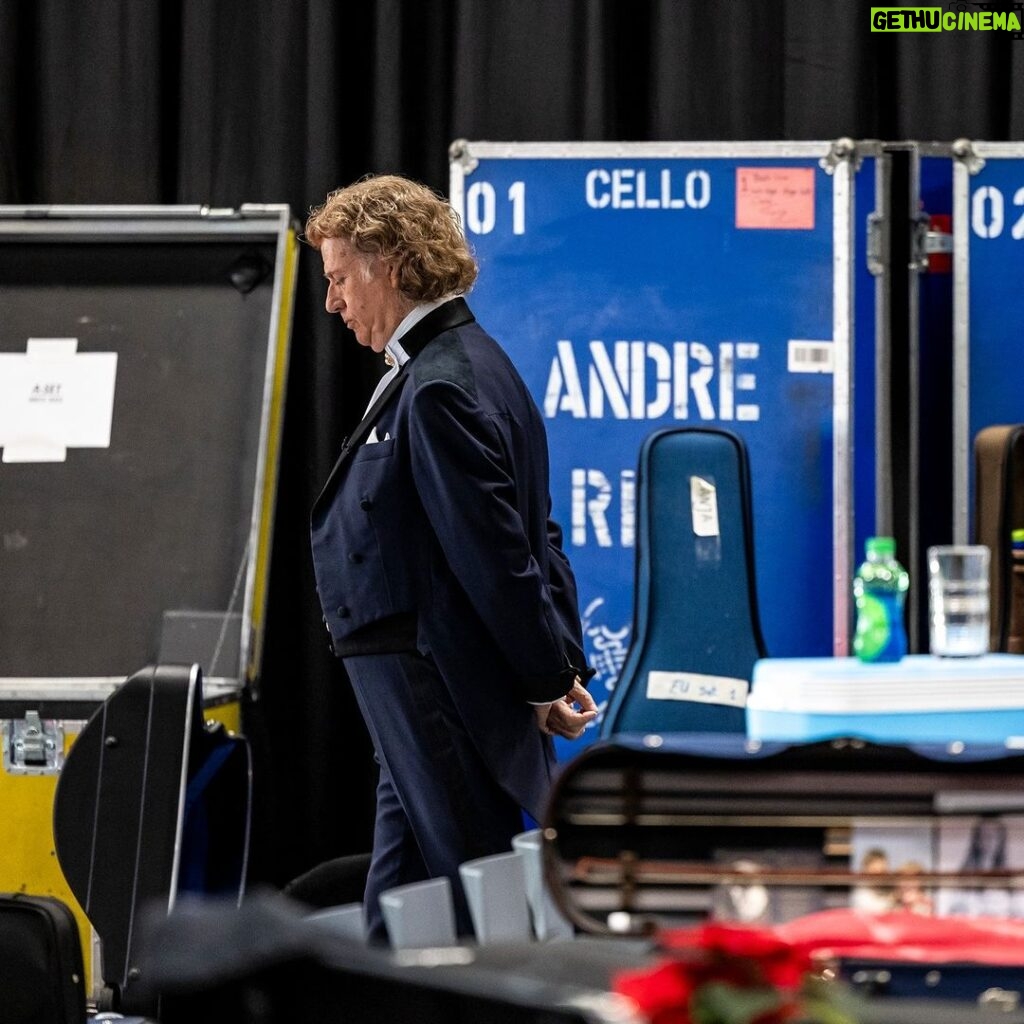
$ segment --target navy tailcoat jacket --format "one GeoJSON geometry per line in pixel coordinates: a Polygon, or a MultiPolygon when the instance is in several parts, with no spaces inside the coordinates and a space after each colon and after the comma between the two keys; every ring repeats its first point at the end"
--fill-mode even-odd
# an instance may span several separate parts
{"type": "Polygon", "coordinates": [[[531,703],[557,700],[570,690],[575,673],[586,678],[575,582],[550,507],[546,434],[540,413],[506,353],[476,322],[466,302],[458,297],[426,315],[400,342],[412,356],[346,444],[311,514],[312,549],[319,597],[335,651],[341,655],[374,651],[383,625],[405,623],[417,651],[434,659],[471,736],[498,783],[536,818],[540,818],[553,766],[552,742],[538,731],[531,703]],[[372,426],[377,440],[365,442],[372,426]]]}

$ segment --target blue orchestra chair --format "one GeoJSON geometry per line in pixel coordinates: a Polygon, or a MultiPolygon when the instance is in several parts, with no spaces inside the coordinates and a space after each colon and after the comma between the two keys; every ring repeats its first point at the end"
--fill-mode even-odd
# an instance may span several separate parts
{"type": "Polygon", "coordinates": [[[765,655],[758,613],[755,576],[750,472],[746,448],[740,436],[720,429],[687,427],[661,430],[649,435],[640,449],[637,482],[637,532],[633,628],[629,651],[601,724],[602,737],[629,732],[744,732],[746,697],[755,661],[765,655]]]}

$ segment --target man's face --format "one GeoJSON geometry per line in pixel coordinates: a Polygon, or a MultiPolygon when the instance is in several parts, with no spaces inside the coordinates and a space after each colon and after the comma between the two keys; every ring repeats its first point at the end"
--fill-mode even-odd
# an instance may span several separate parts
{"type": "Polygon", "coordinates": [[[374,257],[368,257],[353,249],[345,239],[327,238],[320,246],[325,278],[328,282],[326,311],[340,315],[361,344],[381,353],[395,329],[414,305],[398,289],[396,267],[374,257]]]}

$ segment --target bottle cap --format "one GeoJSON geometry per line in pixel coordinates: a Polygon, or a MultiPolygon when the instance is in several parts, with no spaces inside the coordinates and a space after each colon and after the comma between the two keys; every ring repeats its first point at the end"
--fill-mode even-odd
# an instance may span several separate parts
{"type": "Polygon", "coordinates": [[[1024,544],[1024,528],[1013,529],[1011,533],[1011,540],[1013,544],[1024,544]]]}
{"type": "Polygon", "coordinates": [[[883,556],[893,556],[895,553],[895,539],[890,536],[878,536],[867,538],[865,544],[867,554],[875,554],[883,556]]]}

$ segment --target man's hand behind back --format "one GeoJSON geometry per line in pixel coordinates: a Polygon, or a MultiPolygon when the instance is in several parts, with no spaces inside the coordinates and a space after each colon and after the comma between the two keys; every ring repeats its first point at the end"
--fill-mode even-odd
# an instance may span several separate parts
{"type": "Polygon", "coordinates": [[[538,726],[542,732],[572,740],[581,736],[587,725],[597,717],[597,707],[595,701],[577,677],[571,691],[561,699],[550,704],[536,708],[538,726]]]}

